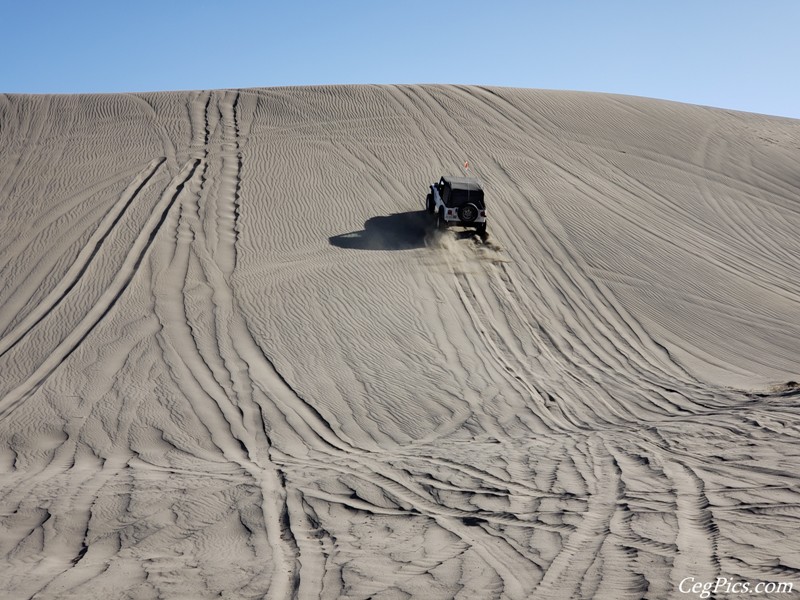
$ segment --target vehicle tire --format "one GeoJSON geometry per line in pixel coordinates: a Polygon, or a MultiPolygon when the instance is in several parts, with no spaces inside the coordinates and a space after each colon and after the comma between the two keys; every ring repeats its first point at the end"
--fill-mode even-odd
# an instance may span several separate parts
{"type": "Polygon", "coordinates": [[[485,237],[487,232],[487,223],[485,222],[480,224],[477,227],[477,232],[481,237],[485,237]]]}
{"type": "Polygon", "coordinates": [[[458,212],[461,220],[466,223],[471,223],[477,219],[479,214],[479,210],[477,206],[473,203],[468,203],[461,207],[460,207],[458,212]]]}
{"type": "Polygon", "coordinates": [[[440,230],[444,230],[447,226],[447,222],[445,221],[444,214],[444,209],[440,208],[436,215],[436,229],[440,230]]]}
{"type": "Polygon", "coordinates": [[[434,212],[434,204],[432,194],[429,193],[426,198],[426,210],[431,216],[434,212]]]}

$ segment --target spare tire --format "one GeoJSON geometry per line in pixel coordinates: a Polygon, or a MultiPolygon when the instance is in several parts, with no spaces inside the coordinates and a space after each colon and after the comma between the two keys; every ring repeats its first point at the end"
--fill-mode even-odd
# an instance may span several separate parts
{"type": "Polygon", "coordinates": [[[479,209],[474,203],[468,203],[463,206],[459,208],[459,216],[462,221],[470,223],[476,220],[479,214],[479,209]]]}

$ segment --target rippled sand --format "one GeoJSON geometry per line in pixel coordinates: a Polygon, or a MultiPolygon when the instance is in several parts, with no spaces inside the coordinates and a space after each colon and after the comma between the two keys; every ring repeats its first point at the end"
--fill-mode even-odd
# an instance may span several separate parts
{"type": "Polygon", "coordinates": [[[349,86],[90,96],[0,96],[0,598],[641,598],[679,597],[680,580],[800,581],[800,179],[800,121],[623,96],[455,86],[349,86]],[[427,186],[443,174],[459,174],[466,159],[486,190],[491,232],[485,243],[463,231],[431,232],[422,209],[427,186]]]}

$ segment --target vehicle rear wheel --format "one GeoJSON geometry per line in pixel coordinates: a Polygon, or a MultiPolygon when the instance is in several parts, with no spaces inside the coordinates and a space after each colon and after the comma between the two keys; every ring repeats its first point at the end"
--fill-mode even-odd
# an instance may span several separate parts
{"type": "Polygon", "coordinates": [[[480,224],[477,227],[477,232],[481,237],[485,237],[487,232],[487,223],[485,222],[480,224]]]}
{"type": "Polygon", "coordinates": [[[426,209],[429,214],[433,214],[434,212],[434,204],[432,194],[429,193],[426,198],[426,209]]]}
{"type": "Polygon", "coordinates": [[[444,211],[441,207],[436,214],[436,228],[439,230],[443,230],[446,228],[447,224],[444,217],[444,211]]]}

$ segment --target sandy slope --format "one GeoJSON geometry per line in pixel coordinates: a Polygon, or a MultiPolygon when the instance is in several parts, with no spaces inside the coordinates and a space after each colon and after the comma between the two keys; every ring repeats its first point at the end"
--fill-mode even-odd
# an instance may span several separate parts
{"type": "Polygon", "coordinates": [[[106,96],[0,96],[0,598],[454,598],[683,597],[677,586],[685,577],[800,582],[800,389],[788,382],[800,380],[800,122],[629,97],[470,87],[358,86],[106,96]],[[443,173],[456,173],[467,158],[486,186],[492,219],[489,245],[456,234],[429,235],[420,212],[427,184],[443,173]]]}

